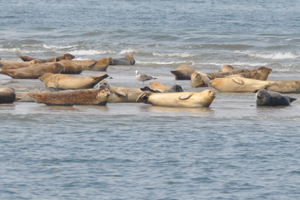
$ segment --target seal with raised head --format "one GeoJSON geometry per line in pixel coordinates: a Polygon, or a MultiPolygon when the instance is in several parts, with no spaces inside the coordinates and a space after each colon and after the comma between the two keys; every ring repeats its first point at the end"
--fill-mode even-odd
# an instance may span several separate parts
{"type": "Polygon", "coordinates": [[[108,101],[110,103],[136,103],[136,100],[139,95],[143,92],[141,89],[137,88],[127,88],[115,87],[109,84],[106,80],[102,80],[101,82],[100,80],[98,87],[101,88],[106,88],[110,90],[111,94],[108,101]]]}
{"type": "Polygon", "coordinates": [[[28,95],[36,100],[37,102],[46,104],[47,105],[61,105],[65,106],[80,105],[106,105],[110,94],[109,90],[106,88],[102,88],[104,89],[86,89],[74,90],[70,90],[55,92],[50,92],[48,91],[36,93],[28,93],[28,95]]]}
{"type": "Polygon", "coordinates": [[[71,54],[67,53],[65,54],[64,54],[60,56],[47,59],[42,59],[34,58],[26,56],[23,56],[19,54],[17,54],[19,58],[20,58],[24,61],[30,61],[36,59],[37,59],[44,63],[47,62],[55,62],[63,60],[71,60],[75,58],[76,57],[71,54]]]}
{"type": "Polygon", "coordinates": [[[0,86],[0,104],[11,103],[13,103],[16,99],[16,97],[15,90],[11,87],[0,86]]]}
{"type": "Polygon", "coordinates": [[[110,65],[133,65],[135,64],[135,60],[134,59],[133,54],[128,54],[123,58],[113,58],[111,61],[110,65]]]}
{"type": "Polygon", "coordinates": [[[47,88],[55,88],[60,90],[77,89],[85,89],[92,88],[102,80],[108,77],[108,75],[106,74],[98,75],[94,75],[83,77],[73,76],[75,75],[60,74],[46,73],[38,78],[40,79],[38,80],[42,81],[47,88]]]}
{"type": "Polygon", "coordinates": [[[205,107],[209,107],[215,98],[216,96],[214,91],[208,89],[201,92],[189,92],[167,93],[150,93],[146,92],[141,94],[137,99],[138,102],[141,102],[150,104],[155,106],[174,107],[196,108],[205,107]]]}
{"type": "Polygon", "coordinates": [[[277,92],[274,92],[268,91],[264,89],[261,89],[257,91],[255,96],[256,100],[256,105],[259,106],[289,106],[290,104],[291,103],[297,99],[287,96],[285,96],[277,92]]]}
{"type": "Polygon", "coordinates": [[[32,66],[16,69],[10,69],[4,70],[6,69],[0,70],[0,74],[4,74],[9,76],[15,79],[36,79],[48,72],[53,73],[61,73],[64,69],[63,65],[59,64],[61,63],[55,62],[57,63],[46,63],[31,65],[32,66]]]}
{"type": "Polygon", "coordinates": [[[260,89],[266,89],[269,91],[271,91],[283,93],[300,93],[300,81],[296,80],[276,81],[266,81],[253,79],[236,77],[229,77],[225,78],[216,78],[210,81],[208,85],[221,92],[253,92],[260,89]]]}
{"type": "Polygon", "coordinates": [[[200,71],[195,71],[191,76],[191,82],[190,80],[191,87],[195,88],[198,87],[207,87],[209,83],[210,80],[212,80],[211,76],[207,74],[199,72],[200,71]]]}
{"type": "Polygon", "coordinates": [[[0,61],[0,68],[5,69],[16,69],[26,67],[28,67],[32,65],[41,63],[41,61],[36,59],[34,60],[33,60],[26,62],[22,62],[6,61],[0,61]]]}
{"type": "Polygon", "coordinates": [[[218,71],[221,72],[230,72],[234,71],[234,68],[230,65],[225,65],[218,71]]]}
{"type": "Polygon", "coordinates": [[[175,76],[176,81],[177,80],[190,80],[191,78],[191,74],[193,74],[195,70],[194,68],[189,66],[185,64],[182,64],[174,70],[170,72],[175,76]]]}

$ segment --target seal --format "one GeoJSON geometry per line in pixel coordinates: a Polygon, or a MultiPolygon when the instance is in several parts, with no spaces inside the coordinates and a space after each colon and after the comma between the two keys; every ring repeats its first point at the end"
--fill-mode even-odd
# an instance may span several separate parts
{"type": "Polygon", "coordinates": [[[106,58],[103,58],[99,60],[75,60],[71,61],[73,62],[80,65],[85,69],[83,70],[100,71],[106,71],[111,62],[112,58],[110,57],[106,58]]]}
{"type": "MultiPolygon", "coordinates": [[[[64,54],[60,56],[47,59],[37,59],[44,63],[47,62],[55,62],[63,60],[71,60],[75,58],[76,57],[71,54],[67,53],[65,54],[64,54]]],[[[23,56],[19,54],[16,55],[24,61],[30,61],[36,59],[38,58],[27,57],[29,56],[23,56]]]]}
{"type": "Polygon", "coordinates": [[[79,74],[84,70],[82,66],[73,62],[72,60],[62,60],[57,63],[59,63],[63,65],[64,66],[64,70],[60,73],[65,74],[79,74]]]}
{"type": "Polygon", "coordinates": [[[5,61],[1,61],[0,63],[0,67],[3,69],[16,69],[26,67],[28,67],[32,65],[41,63],[41,61],[36,59],[34,60],[33,60],[26,62],[21,62],[5,61]]]}
{"type": "Polygon", "coordinates": [[[192,88],[203,87],[207,87],[209,83],[210,80],[212,80],[212,77],[209,75],[204,73],[198,72],[200,71],[195,71],[195,72],[191,74],[191,79],[190,83],[192,88]]]}
{"type": "Polygon", "coordinates": [[[195,108],[205,107],[209,107],[215,98],[216,96],[214,91],[208,89],[201,92],[189,92],[167,93],[148,93],[146,92],[141,94],[137,99],[138,102],[141,102],[150,104],[154,106],[174,107],[195,108]]]}
{"type": "Polygon", "coordinates": [[[55,92],[51,92],[47,91],[35,93],[28,93],[28,95],[36,100],[37,102],[46,104],[47,105],[61,105],[65,106],[82,105],[106,105],[110,94],[109,90],[105,88],[101,89],[86,89],[74,90],[70,90],[55,92]]]}
{"type": "Polygon", "coordinates": [[[282,93],[300,93],[300,81],[296,80],[276,81],[265,81],[253,79],[236,77],[229,77],[225,78],[216,78],[210,81],[208,85],[221,92],[253,92],[260,89],[267,89],[268,91],[272,91],[282,93]]]}
{"type": "Polygon", "coordinates": [[[110,90],[111,94],[108,100],[109,103],[136,103],[136,100],[141,93],[142,95],[143,91],[141,89],[137,88],[125,88],[115,87],[109,84],[106,80],[102,80],[101,82],[100,80],[98,87],[101,88],[106,88],[110,90]]]}
{"type": "Polygon", "coordinates": [[[16,96],[15,91],[12,87],[8,87],[0,86],[0,104],[12,103],[16,100],[16,96]]]}
{"type": "Polygon", "coordinates": [[[219,72],[224,72],[222,73],[226,72],[230,72],[234,71],[234,68],[230,65],[224,65],[223,68],[220,69],[219,72]]]}
{"type": "Polygon", "coordinates": [[[75,75],[60,74],[46,73],[38,78],[40,79],[38,80],[42,81],[47,88],[53,88],[61,90],[76,89],[85,89],[92,88],[102,80],[108,77],[108,75],[106,74],[99,75],[95,75],[83,77],[73,76],[75,75]]]}
{"type": "Polygon", "coordinates": [[[128,54],[123,58],[113,58],[111,61],[110,65],[134,65],[135,63],[135,61],[133,57],[133,54],[128,54]]]}
{"type": "Polygon", "coordinates": [[[256,100],[256,105],[259,106],[289,106],[290,104],[291,103],[297,99],[287,96],[285,96],[277,92],[274,92],[268,91],[264,89],[261,89],[257,91],[255,96],[256,100]]]}
{"type": "Polygon", "coordinates": [[[178,85],[173,85],[175,86],[170,87],[161,83],[157,81],[154,81],[149,83],[149,88],[153,90],[158,91],[162,93],[177,92],[183,92],[183,91],[182,87],[178,85]]]}
{"type": "Polygon", "coordinates": [[[227,77],[227,76],[239,74],[246,78],[248,78],[260,80],[267,80],[267,79],[269,75],[272,71],[273,70],[265,67],[259,67],[261,68],[250,70],[246,69],[242,70],[238,70],[229,72],[224,72],[210,73],[206,73],[212,77],[212,79],[219,78],[227,77]]]}
{"type": "Polygon", "coordinates": [[[64,69],[63,65],[59,64],[61,63],[55,62],[57,63],[46,63],[31,65],[31,66],[18,69],[10,69],[4,70],[6,69],[0,70],[0,74],[4,74],[9,76],[13,78],[14,79],[36,79],[43,75],[43,74],[48,72],[53,73],[61,73],[64,69]]]}
{"type": "Polygon", "coordinates": [[[175,76],[176,81],[177,80],[190,80],[191,78],[190,79],[192,72],[193,74],[195,70],[194,68],[189,66],[185,64],[183,64],[181,65],[174,70],[170,72],[175,76]]]}

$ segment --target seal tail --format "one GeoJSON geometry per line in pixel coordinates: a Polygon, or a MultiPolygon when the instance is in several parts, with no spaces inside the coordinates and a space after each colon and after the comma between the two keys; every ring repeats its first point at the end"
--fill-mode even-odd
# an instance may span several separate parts
{"type": "Polygon", "coordinates": [[[32,59],[32,58],[25,56],[23,56],[19,54],[16,55],[24,61],[31,61],[32,59]]]}
{"type": "Polygon", "coordinates": [[[155,93],[162,93],[160,91],[156,90],[154,90],[150,88],[147,86],[143,87],[145,88],[140,88],[140,90],[145,91],[149,91],[155,93]]]}
{"type": "Polygon", "coordinates": [[[149,95],[152,93],[145,92],[141,94],[140,94],[136,100],[136,102],[138,102],[147,103],[148,101],[149,95]]]}

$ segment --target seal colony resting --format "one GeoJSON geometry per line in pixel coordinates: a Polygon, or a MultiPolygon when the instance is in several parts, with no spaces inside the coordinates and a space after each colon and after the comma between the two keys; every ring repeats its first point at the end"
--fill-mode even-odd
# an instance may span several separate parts
{"type": "Polygon", "coordinates": [[[83,77],[79,77],[72,75],[60,74],[46,73],[38,79],[41,80],[47,88],[53,88],[61,90],[76,89],[85,89],[92,88],[102,80],[108,77],[108,74],[94,75],[83,77]]]}
{"type": "Polygon", "coordinates": [[[189,92],[167,93],[148,93],[146,92],[140,95],[137,99],[138,102],[141,102],[150,104],[154,106],[175,107],[195,108],[204,107],[209,107],[215,98],[216,96],[214,91],[208,89],[201,92],[189,92]]]}
{"type": "Polygon", "coordinates": [[[28,95],[36,100],[37,102],[46,104],[47,105],[62,105],[66,106],[79,105],[106,105],[107,102],[110,95],[110,93],[108,89],[104,88],[102,89],[88,89],[72,90],[55,92],[51,92],[47,91],[36,93],[28,93],[28,95]]]}
{"type": "Polygon", "coordinates": [[[277,92],[273,92],[265,90],[266,89],[262,89],[257,91],[255,96],[256,100],[256,105],[259,106],[289,106],[290,104],[291,103],[297,99],[288,96],[284,96],[281,94],[277,92]]]}

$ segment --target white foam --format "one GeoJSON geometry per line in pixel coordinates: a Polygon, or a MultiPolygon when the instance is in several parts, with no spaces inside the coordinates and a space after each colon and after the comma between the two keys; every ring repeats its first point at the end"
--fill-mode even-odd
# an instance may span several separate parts
{"type": "Polygon", "coordinates": [[[113,51],[99,50],[77,50],[73,51],[70,51],[70,54],[79,55],[96,55],[109,54],[113,54],[117,53],[113,51]]]}
{"type": "Polygon", "coordinates": [[[136,50],[129,48],[130,49],[125,49],[120,51],[118,54],[118,55],[127,54],[131,54],[136,52],[136,50]]]}
{"type": "Polygon", "coordinates": [[[153,56],[162,57],[183,57],[181,58],[194,57],[198,55],[196,54],[190,54],[186,52],[180,53],[166,53],[152,52],[153,56]]]}
{"type": "Polygon", "coordinates": [[[271,59],[278,60],[289,59],[293,59],[300,58],[300,55],[298,54],[296,54],[289,52],[285,53],[251,53],[247,55],[250,57],[256,58],[271,59]]]}
{"type": "Polygon", "coordinates": [[[44,44],[43,47],[43,48],[48,49],[68,49],[73,48],[79,45],[73,45],[63,46],[49,45],[44,44]]]}

